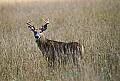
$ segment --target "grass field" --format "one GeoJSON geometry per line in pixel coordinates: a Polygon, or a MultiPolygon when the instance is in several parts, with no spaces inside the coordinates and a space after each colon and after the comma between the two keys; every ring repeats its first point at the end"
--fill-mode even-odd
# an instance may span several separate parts
{"type": "Polygon", "coordinates": [[[0,7],[0,81],[119,81],[120,79],[120,0],[79,0],[59,1],[55,0],[55,1],[42,2],[38,0],[35,2],[27,1],[29,0],[24,1],[20,0],[20,2],[15,1],[9,2],[3,2],[6,0],[1,0],[0,7]],[[85,53],[83,56],[81,67],[84,70],[80,72],[75,71],[74,67],[69,65],[64,66],[53,70],[47,67],[47,64],[36,44],[34,37],[30,30],[27,27],[26,22],[32,19],[32,24],[38,27],[45,23],[43,22],[42,18],[46,19],[49,18],[50,22],[48,29],[45,33],[45,36],[50,39],[59,41],[68,42],[75,41],[80,43],[84,45],[85,49],[85,53]]]}

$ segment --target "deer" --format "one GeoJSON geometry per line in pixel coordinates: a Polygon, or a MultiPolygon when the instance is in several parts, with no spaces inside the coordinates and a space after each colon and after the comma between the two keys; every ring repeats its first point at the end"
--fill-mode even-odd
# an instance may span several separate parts
{"type": "Polygon", "coordinates": [[[59,65],[58,66],[62,64],[65,64],[69,62],[75,64],[73,65],[78,65],[81,59],[82,59],[83,48],[82,44],[81,46],[78,42],[63,42],[59,41],[51,40],[46,37],[45,36],[43,32],[45,32],[45,29],[46,31],[49,23],[49,18],[46,22],[44,19],[45,24],[43,25],[41,25],[43,26],[39,28],[35,28],[34,25],[31,24],[31,22],[27,22],[28,28],[30,28],[30,29],[34,34],[34,36],[36,40],[37,45],[43,55],[44,59],[45,57],[47,64],[48,62],[48,67],[55,67],[55,65],[59,65]]]}

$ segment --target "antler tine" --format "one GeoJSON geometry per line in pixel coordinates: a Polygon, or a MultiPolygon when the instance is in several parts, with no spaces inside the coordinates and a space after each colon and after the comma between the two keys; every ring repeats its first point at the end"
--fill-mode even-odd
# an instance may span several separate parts
{"type": "Polygon", "coordinates": [[[49,23],[49,19],[47,19],[47,22],[43,17],[42,19],[45,23],[49,23]]]}
{"type": "Polygon", "coordinates": [[[33,21],[28,21],[27,24],[32,26],[30,23],[33,21]]]}
{"type": "Polygon", "coordinates": [[[32,23],[30,21],[26,23],[32,23]]]}
{"type": "Polygon", "coordinates": [[[50,24],[49,23],[49,20],[48,18],[46,23],[50,24]]]}
{"type": "Polygon", "coordinates": [[[32,26],[29,21],[28,23],[27,21],[27,25],[28,25],[32,26]]]}
{"type": "Polygon", "coordinates": [[[42,20],[46,23],[45,19],[43,17],[42,20]]]}
{"type": "Polygon", "coordinates": [[[30,23],[34,20],[28,20],[27,24],[28,23],[30,23]]]}

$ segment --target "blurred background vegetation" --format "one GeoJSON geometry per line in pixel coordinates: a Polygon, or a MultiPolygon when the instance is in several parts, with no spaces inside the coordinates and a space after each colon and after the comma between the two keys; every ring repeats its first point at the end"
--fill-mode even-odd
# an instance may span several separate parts
{"type": "Polygon", "coordinates": [[[120,0],[74,0],[64,1],[66,0],[59,1],[57,0],[53,1],[49,0],[45,1],[34,0],[36,1],[28,0],[18,2],[14,0],[12,2],[1,0],[0,7],[0,81],[119,81],[120,79],[120,0]],[[51,71],[50,72],[46,62],[37,46],[33,35],[27,27],[26,22],[32,19],[32,24],[39,28],[44,23],[42,18],[46,19],[49,18],[50,22],[48,29],[45,33],[45,36],[50,39],[59,41],[68,42],[74,41],[79,42],[84,45],[85,49],[85,53],[81,62],[81,68],[84,70],[80,72],[75,71],[74,67],[68,66],[67,65],[51,71]]]}

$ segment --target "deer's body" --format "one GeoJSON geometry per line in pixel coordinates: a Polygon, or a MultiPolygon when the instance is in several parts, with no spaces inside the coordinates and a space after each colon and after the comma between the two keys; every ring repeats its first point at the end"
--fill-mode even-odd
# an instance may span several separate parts
{"type": "Polygon", "coordinates": [[[52,67],[51,66],[55,67],[53,66],[63,64],[65,63],[65,64],[69,62],[70,63],[75,63],[73,64],[78,65],[79,62],[82,57],[82,50],[83,50],[81,45],[77,42],[70,42],[68,43],[56,41],[47,39],[44,35],[43,32],[44,31],[47,29],[47,24],[48,26],[49,22],[50,21],[46,22],[46,24],[41,27],[43,28],[39,28],[39,31],[37,29],[36,30],[34,26],[29,23],[31,22],[27,23],[29,28],[34,32],[34,35],[36,39],[36,42],[43,55],[46,59],[47,63],[48,61],[48,66],[52,67]],[[37,34],[35,33],[37,30],[37,34]],[[39,36],[38,34],[39,33],[39,36]]]}
{"type": "Polygon", "coordinates": [[[43,38],[36,40],[36,42],[43,55],[46,59],[47,62],[48,60],[48,65],[51,66],[57,65],[64,64],[68,62],[71,62],[75,64],[76,65],[77,65],[82,56],[81,57],[81,52],[82,48],[81,48],[79,43],[75,42],[68,42],[70,43],[60,42],[56,41],[47,39],[48,38],[45,38],[41,39],[43,38]]]}

